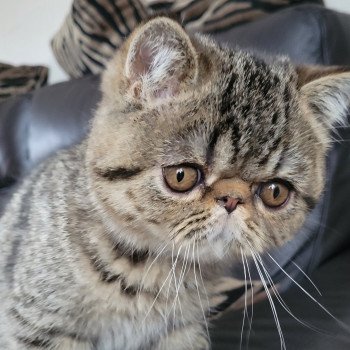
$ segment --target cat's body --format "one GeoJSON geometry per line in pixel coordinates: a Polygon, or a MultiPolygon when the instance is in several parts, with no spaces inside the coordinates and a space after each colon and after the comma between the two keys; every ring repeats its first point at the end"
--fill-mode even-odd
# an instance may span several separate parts
{"type": "MultiPolygon", "coordinates": [[[[178,328],[183,330],[183,318],[187,327],[196,329],[197,336],[189,329],[191,341],[200,341],[201,336],[206,338],[206,330],[202,328],[203,315],[198,294],[200,292],[202,305],[207,305],[202,286],[197,291],[193,270],[187,271],[185,276],[180,276],[182,265],[178,263],[174,270],[178,284],[174,283],[173,275],[169,276],[176,255],[160,259],[150,267],[158,251],[154,251],[153,257],[148,255],[146,250],[134,251],[120,246],[108,236],[109,229],[103,222],[93,203],[83,162],[87,145],[83,144],[67,152],[63,152],[43,166],[28,179],[16,195],[2,220],[2,228],[7,233],[1,240],[1,266],[5,266],[5,280],[6,290],[1,289],[2,304],[6,299],[4,295],[15,296],[15,304],[1,307],[3,316],[4,308],[14,322],[9,323],[7,315],[0,325],[0,343],[2,349],[31,349],[30,345],[50,345],[56,349],[150,349],[165,348],[160,343],[168,333],[169,349],[176,348],[171,346],[174,337],[179,348],[187,349],[190,345],[187,336],[177,337],[178,328]],[[6,338],[20,342],[11,344],[6,338]],[[180,300],[174,300],[177,292],[180,300]],[[143,289],[137,290],[143,282],[143,289]]],[[[197,266],[196,278],[201,279],[197,266]]]]}
{"type": "Polygon", "coordinates": [[[339,74],[333,79],[320,78],[315,86],[311,81],[319,72],[296,70],[285,60],[270,65],[245,53],[225,50],[203,37],[190,39],[176,23],[161,17],[150,21],[135,31],[107,70],[103,84],[104,96],[86,141],[70,150],[62,152],[43,165],[22,184],[0,221],[0,292],[2,301],[0,319],[0,348],[5,349],[84,349],[88,350],[209,349],[205,316],[208,311],[208,300],[230,252],[254,255],[266,248],[279,245],[295,233],[322,191],[325,153],[330,140],[329,133],[332,124],[343,116],[345,108],[339,101],[348,102],[350,91],[349,74],[339,74]],[[321,120],[322,113],[329,119],[321,120]]]}

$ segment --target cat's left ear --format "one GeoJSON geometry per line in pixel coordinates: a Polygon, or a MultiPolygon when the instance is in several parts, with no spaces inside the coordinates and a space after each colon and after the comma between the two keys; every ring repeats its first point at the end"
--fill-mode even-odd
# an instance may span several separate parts
{"type": "Polygon", "coordinates": [[[332,129],[335,125],[345,123],[350,105],[350,67],[334,66],[327,67],[317,66],[298,66],[296,69],[298,76],[298,86],[300,90],[302,98],[311,110],[327,129],[332,129]]]}
{"type": "Polygon", "coordinates": [[[124,73],[127,80],[127,92],[129,96],[141,100],[155,100],[160,101],[168,97],[174,97],[189,84],[194,82],[197,75],[197,53],[189,37],[183,28],[176,22],[166,17],[157,17],[149,21],[135,30],[129,39],[128,44],[127,53],[124,65],[124,73]]]}

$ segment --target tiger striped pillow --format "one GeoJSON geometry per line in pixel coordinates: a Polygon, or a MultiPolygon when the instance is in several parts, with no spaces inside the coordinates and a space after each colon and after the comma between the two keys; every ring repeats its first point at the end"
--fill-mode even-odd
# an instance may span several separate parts
{"type": "Polygon", "coordinates": [[[20,66],[14,66],[4,63],[0,63],[0,102],[12,96],[17,95],[24,94],[46,85],[48,77],[48,68],[43,66],[28,66],[24,65],[20,66]]]}
{"type": "Polygon", "coordinates": [[[66,18],[60,30],[54,37],[51,43],[54,54],[58,62],[65,71],[72,77],[79,77],[89,73],[95,74],[100,72],[104,67],[115,51],[139,22],[148,17],[149,14],[139,0],[74,0],[71,11],[66,18]]]}
{"type": "Polygon", "coordinates": [[[90,73],[98,73],[102,71],[108,61],[124,39],[140,21],[159,11],[168,13],[179,19],[189,32],[211,32],[221,30],[260,18],[270,13],[292,5],[310,2],[322,4],[322,0],[233,0],[74,0],[71,11],[66,18],[61,28],[52,41],[52,48],[58,62],[71,77],[78,77],[90,73]]]}

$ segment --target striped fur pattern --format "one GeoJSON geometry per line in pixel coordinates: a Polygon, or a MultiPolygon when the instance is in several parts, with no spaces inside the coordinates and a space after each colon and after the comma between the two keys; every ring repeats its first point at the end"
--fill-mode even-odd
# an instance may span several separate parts
{"type": "MultiPolygon", "coordinates": [[[[115,51],[140,21],[145,19],[157,12],[166,12],[179,19],[187,29],[196,32],[207,33],[224,29],[255,20],[268,14],[295,4],[302,4],[305,0],[265,0],[261,1],[221,0],[121,0],[74,0],[71,10],[60,29],[52,41],[52,48],[58,62],[71,77],[79,77],[89,73],[99,73],[103,70],[115,51]]],[[[321,0],[306,1],[321,4],[321,0]]]]}
{"type": "Polygon", "coordinates": [[[0,317],[0,342],[2,349],[82,349],[86,350],[209,349],[208,328],[209,299],[213,297],[226,265],[238,255],[248,256],[280,245],[295,234],[322,191],[324,180],[325,154],[331,140],[330,129],[344,117],[350,98],[350,74],[337,67],[330,69],[300,67],[296,69],[284,58],[269,64],[246,53],[222,48],[203,36],[189,37],[179,24],[167,18],[159,17],[146,22],[135,30],[109,65],[102,83],[103,97],[86,140],[75,148],[64,151],[39,167],[21,186],[0,221],[0,296],[2,303],[0,317]],[[166,186],[162,173],[163,167],[178,164],[191,164],[201,169],[204,178],[190,192],[176,193],[166,186]],[[277,177],[289,182],[292,190],[289,200],[282,208],[272,210],[264,206],[256,191],[257,184],[277,177]],[[223,195],[240,196],[241,202],[234,211],[228,212],[216,199],[223,195]]]}
{"type": "Polygon", "coordinates": [[[48,68],[43,66],[14,66],[2,63],[0,63],[0,102],[12,96],[22,94],[28,93],[45,85],[46,85],[48,76],[48,68]]]}

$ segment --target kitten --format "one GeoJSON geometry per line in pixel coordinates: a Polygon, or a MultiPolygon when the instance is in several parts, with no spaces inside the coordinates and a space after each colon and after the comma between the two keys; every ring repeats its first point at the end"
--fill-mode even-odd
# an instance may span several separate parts
{"type": "Polygon", "coordinates": [[[86,140],[70,150],[64,151],[40,166],[20,187],[0,221],[1,235],[0,247],[1,285],[0,342],[2,349],[207,349],[211,346],[207,334],[207,296],[211,296],[221,270],[233,254],[252,255],[281,244],[292,237],[302,224],[306,215],[318,200],[324,184],[325,153],[331,141],[330,132],[333,125],[344,118],[350,94],[350,75],[337,68],[294,68],[285,58],[269,64],[246,53],[222,48],[204,36],[189,37],[177,23],[163,16],[146,22],[134,31],[109,65],[103,79],[103,97],[86,140]]]}

